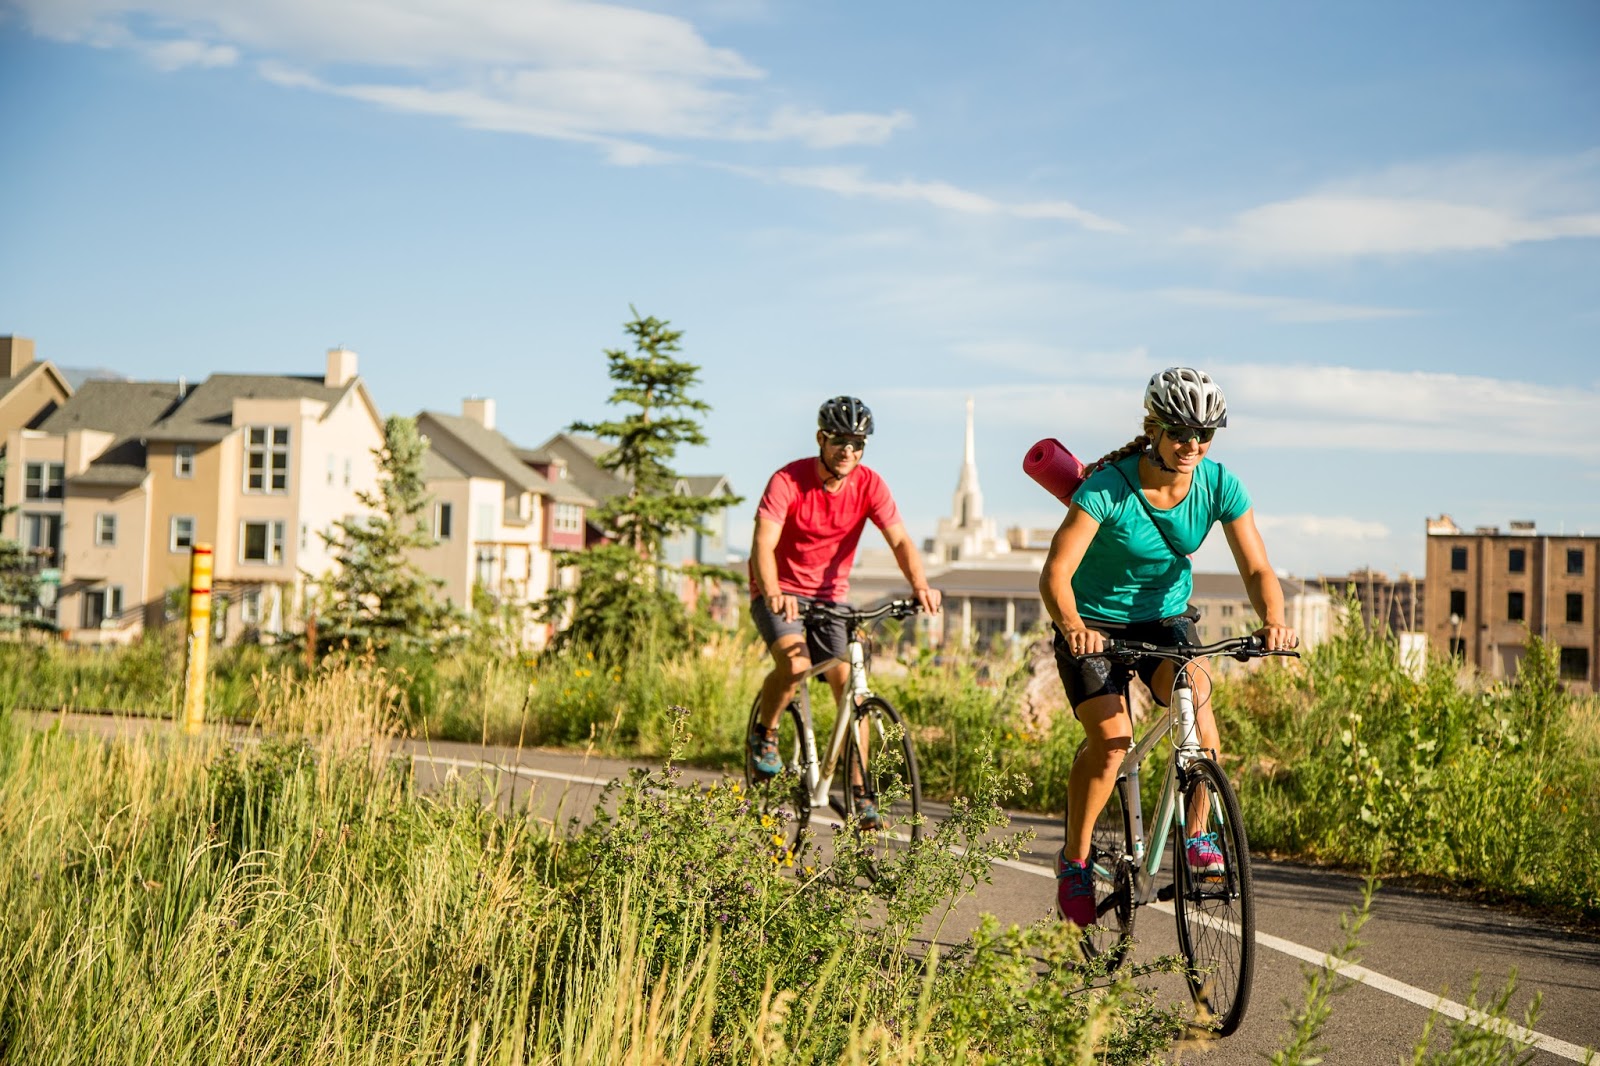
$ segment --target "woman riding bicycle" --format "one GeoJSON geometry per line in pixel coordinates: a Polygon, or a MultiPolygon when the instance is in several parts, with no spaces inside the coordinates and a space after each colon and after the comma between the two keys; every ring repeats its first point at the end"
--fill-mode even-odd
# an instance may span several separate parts
{"type": "MultiPolygon", "coordinates": [[[[1254,608],[1265,624],[1256,631],[1269,651],[1295,648],[1299,639],[1285,621],[1282,592],[1253,519],[1250,499],[1239,479],[1206,456],[1215,430],[1228,424],[1224,394],[1206,373],[1189,368],[1170,368],[1152,376],[1145,391],[1146,414],[1140,436],[1092,464],[1052,542],[1040,581],[1042,600],[1056,626],[1054,642],[1058,673],[1087,738],[1070,772],[1066,841],[1057,858],[1058,906],[1063,917],[1082,927],[1095,923],[1095,907],[1089,859],[1092,827],[1111,792],[1133,735],[1127,695],[1134,668],[1099,657],[1106,637],[1163,645],[1197,643],[1190,559],[1215,523],[1220,522],[1254,608]]],[[[1197,669],[1192,676],[1201,746],[1221,752],[1207,675],[1197,669]]],[[[1189,839],[1185,850],[1192,869],[1205,877],[1218,873],[1223,859],[1214,842],[1202,836],[1189,839]]],[[[1136,669],[1156,700],[1165,707],[1172,691],[1175,666],[1145,662],[1136,669]]]]}

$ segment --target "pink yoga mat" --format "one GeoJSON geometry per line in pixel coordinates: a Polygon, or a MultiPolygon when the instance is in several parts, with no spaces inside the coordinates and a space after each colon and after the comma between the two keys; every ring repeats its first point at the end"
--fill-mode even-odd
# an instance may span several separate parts
{"type": "Polygon", "coordinates": [[[1063,503],[1070,503],[1072,495],[1084,478],[1085,465],[1055,438],[1048,438],[1040,441],[1030,448],[1024,459],[1023,471],[1063,503]]]}

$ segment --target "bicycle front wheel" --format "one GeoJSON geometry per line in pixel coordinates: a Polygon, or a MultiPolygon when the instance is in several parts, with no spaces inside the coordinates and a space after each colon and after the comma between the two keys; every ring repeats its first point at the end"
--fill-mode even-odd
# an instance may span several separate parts
{"type": "Polygon", "coordinates": [[[1209,758],[1194,759],[1182,774],[1181,794],[1186,825],[1182,833],[1174,836],[1175,907],[1179,947],[1188,965],[1188,982],[1204,1024],[1225,1036],[1236,1031],[1246,1011],[1253,981],[1255,930],[1253,890],[1248,847],[1238,799],[1217,764],[1209,758]]]}
{"type": "Polygon", "coordinates": [[[847,819],[855,818],[854,825],[875,866],[893,845],[914,843],[921,835],[921,807],[920,780],[913,743],[904,721],[892,705],[878,697],[869,697],[855,709],[855,724],[847,733],[844,755],[844,809],[847,819]],[[876,826],[871,823],[870,814],[876,811],[876,826]],[[867,744],[863,751],[863,733],[867,744]]]}
{"type": "MultiPolygon", "coordinates": [[[[763,827],[776,849],[784,850],[791,859],[802,851],[811,811],[809,794],[805,785],[804,752],[805,726],[798,705],[792,701],[780,713],[776,724],[778,749],[784,769],[775,777],[766,777],[755,770],[752,758],[747,748],[744,760],[745,782],[752,795],[752,808],[762,820],[763,827]]],[[[747,723],[746,738],[750,735],[759,720],[760,700],[759,694],[753,703],[747,723]]]]}

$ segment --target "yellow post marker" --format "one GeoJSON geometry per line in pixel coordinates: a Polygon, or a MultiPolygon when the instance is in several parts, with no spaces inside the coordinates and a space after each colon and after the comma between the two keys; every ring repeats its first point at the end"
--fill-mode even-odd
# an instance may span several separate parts
{"type": "Polygon", "coordinates": [[[203,728],[205,715],[205,696],[212,602],[213,552],[211,545],[196,543],[192,549],[192,554],[184,694],[184,730],[188,733],[197,733],[203,728]]]}

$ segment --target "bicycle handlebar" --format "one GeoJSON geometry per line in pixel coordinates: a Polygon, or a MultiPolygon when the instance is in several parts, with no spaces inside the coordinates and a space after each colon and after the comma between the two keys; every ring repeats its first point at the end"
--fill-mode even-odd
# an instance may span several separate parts
{"type": "Polygon", "coordinates": [[[1220,655],[1230,655],[1240,661],[1269,656],[1300,657],[1297,650],[1266,651],[1259,636],[1251,636],[1229,638],[1206,645],[1182,645],[1164,646],[1141,642],[1106,638],[1104,651],[1090,654],[1130,663],[1144,657],[1158,658],[1178,662],[1188,662],[1199,658],[1220,655]]]}
{"type": "Polygon", "coordinates": [[[842,620],[850,624],[857,625],[887,616],[906,618],[919,612],[921,608],[917,601],[908,599],[897,599],[870,610],[861,610],[845,604],[831,604],[816,600],[807,607],[806,616],[826,616],[842,620]]]}

